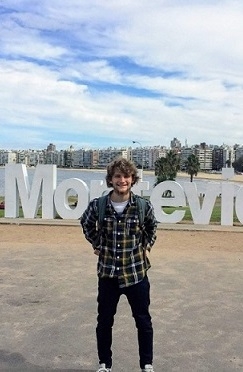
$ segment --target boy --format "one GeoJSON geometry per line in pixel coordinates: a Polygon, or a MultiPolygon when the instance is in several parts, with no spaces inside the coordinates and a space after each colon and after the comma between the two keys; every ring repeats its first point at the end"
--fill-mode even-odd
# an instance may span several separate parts
{"type": "Polygon", "coordinates": [[[106,179],[107,187],[113,187],[107,197],[103,221],[99,225],[99,205],[98,198],[91,201],[81,218],[81,223],[86,239],[91,243],[95,253],[98,257],[98,313],[96,330],[99,365],[97,372],[112,372],[112,328],[120,295],[125,294],[129,302],[138,332],[138,340],[141,372],[154,372],[152,365],[153,359],[153,329],[149,311],[150,299],[150,286],[146,271],[150,268],[149,253],[156,239],[156,229],[157,225],[152,206],[148,200],[144,201],[145,207],[145,215],[142,227],[139,218],[139,209],[141,205],[138,201],[138,197],[131,190],[132,186],[139,181],[137,169],[133,163],[123,158],[118,158],[108,165],[106,179]]]}

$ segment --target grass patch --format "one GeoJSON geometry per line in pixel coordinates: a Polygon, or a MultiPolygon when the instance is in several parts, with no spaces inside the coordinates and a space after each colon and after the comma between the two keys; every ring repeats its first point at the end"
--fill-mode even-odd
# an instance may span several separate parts
{"type": "MultiPolygon", "coordinates": [[[[189,205],[185,206],[187,207],[163,207],[163,211],[167,214],[170,214],[177,210],[185,210],[185,214],[182,220],[182,222],[193,222],[192,217],[189,205]]],[[[219,196],[216,200],[211,216],[210,221],[212,223],[220,223],[221,221],[221,199],[219,196]]],[[[237,217],[234,208],[233,217],[233,223],[238,223],[240,222],[237,217]]],[[[201,198],[200,200],[200,204],[202,207],[203,199],[204,198],[201,198]]]]}
{"type": "MultiPolygon", "coordinates": [[[[69,196],[68,199],[69,206],[72,207],[72,206],[75,207],[75,203],[77,202],[77,197],[75,196],[69,196]]],[[[42,218],[42,208],[40,207],[37,213],[37,218],[42,218]]],[[[24,217],[22,208],[20,205],[19,212],[19,218],[23,218],[24,217]]],[[[0,209],[0,218],[4,218],[5,217],[5,213],[4,209],[0,209]]],[[[4,202],[4,197],[0,197],[0,204],[3,200],[4,202]]],[[[57,214],[55,218],[57,219],[61,219],[61,217],[57,214]]]]}

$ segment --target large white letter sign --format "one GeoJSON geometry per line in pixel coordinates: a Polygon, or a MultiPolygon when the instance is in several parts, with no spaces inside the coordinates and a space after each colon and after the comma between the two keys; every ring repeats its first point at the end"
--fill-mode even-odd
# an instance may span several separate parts
{"type": "Polygon", "coordinates": [[[22,164],[8,164],[5,168],[5,217],[14,218],[19,217],[19,197],[20,197],[24,218],[35,218],[37,214],[42,196],[42,219],[53,219],[55,214],[53,198],[53,193],[56,187],[56,165],[39,165],[36,167],[31,189],[30,186],[26,166],[22,164]]]}
{"type": "Polygon", "coordinates": [[[234,195],[235,189],[234,184],[233,184],[229,182],[223,182],[221,185],[221,191],[222,189],[221,196],[221,225],[223,225],[228,226],[233,225],[233,221],[234,201],[234,195]]]}
{"type": "MultiPolygon", "coordinates": [[[[41,207],[43,219],[54,219],[57,211],[60,217],[66,219],[79,219],[86,208],[90,200],[108,193],[110,189],[107,186],[105,180],[91,180],[90,191],[85,182],[77,178],[67,179],[63,181],[57,186],[57,170],[56,165],[38,165],[35,170],[31,184],[30,184],[26,166],[22,164],[7,164],[5,167],[5,218],[14,218],[19,217],[19,205],[21,201],[24,218],[36,218],[39,207],[41,207]],[[78,200],[76,206],[70,206],[68,200],[69,190],[75,190],[77,194],[78,200]]],[[[156,187],[152,189],[150,200],[154,208],[156,219],[162,223],[177,223],[181,221],[186,213],[183,207],[186,207],[188,203],[194,224],[209,224],[217,196],[221,196],[221,225],[229,226],[233,224],[234,205],[236,216],[243,225],[243,187],[229,182],[234,175],[234,169],[223,168],[222,172],[223,182],[205,182],[206,191],[201,203],[199,193],[195,182],[184,182],[182,187],[179,183],[172,181],[166,181],[159,183],[156,187]],[[162,207],[172,207],[177,208],[171,213],[165,213],[162,207]],[[162,197],[166,191],[171,191],[172,197],[162,197]]],[[[140,176],[140,181],[132,188],[135,194],[141,195],[143,190],[149,190],[149,182],[145,181],[140,176]]]]}
{"type": "Polygon", "coordinates": [[[182,187],[179,183],[172,181],[165,181],[158,184],[153,190],[151,195],[150,200],[153,205],[156,218],[158,222],[165,223],[175,223],[180,222],[183,218],[185,214],[185,210],[177,210],[169,214],[165,213],[162,208],[163,206],[184,207],[186,206],[186,200],[184,192],[182,187]],[[162,197],[163,193],[168,190],[172,191],[173,197],[162,197]]]}
{"type": "Polygon", "coordinates": [[[79,219],[86,208],[88,204],[89,198],[89,190],[85,182],[81,180],[76,178],[68,179],[61,182],[58,186],[55,192],[54,198],[56,210],[60,217],[64,219],[79,219]],[[72,189],[75,190],[78,196],[78,200],[77,205],[73,208],[70,207],[68,201],[68,191],[72,189]]]}
{"type": "Polygon", "coordinates": [[[240,187],[237,192],[235,200],[235,209],[238,220],[243,224],[243,187],[240,187]]]}
{"type": "Polygon", "coordinates": [[[140,181],[139,179],[139,182],[133,186],[133,191],[136,195],[137,194],[141,196],[142,195],[142,191],[150,190],[149,189],[149,182],[147,181],[140,181]]]}
{"type": "Polygon", "coordinates": [[[198,194],[197,188],[195,183],[191,182],[184,182],[184,190],[186,194],[191,213],[194,224],[209,224],[212,213],[216,199],[216,198],[220,193],[220,183],[208,182],[206,190],[203,200],[202,206],[200,206],[200,200],[198,194]]]}
{"type": "Polygon", "coordinates": [[[102,196],[103,194],[107,194],[109,191],[109,189],[107,187],[106,182],[105,182],[102,180],[91,180],[90,185],[90,200],[93,200],[94,198],[102,196]]]}

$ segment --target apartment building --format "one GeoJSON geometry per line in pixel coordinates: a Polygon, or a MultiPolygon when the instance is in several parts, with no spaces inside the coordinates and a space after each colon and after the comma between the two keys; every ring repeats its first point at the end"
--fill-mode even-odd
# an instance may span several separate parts
{"type": "Polygon", "coordinates": [[[219,171],[222,169],[225,163],[224,158],[224,151],[223,147],[218,147],[217,145],[212,151],[212,170],[219,171]]]}
{"type": "Polygon", "coordinates": [[[221,145],[223,146],[215,146],[212,150],[212,170],[220,171],[223,167],[232,166],[232,165],[235,160],[235,153],[234,148],[226,145],[221,145]]]}
{"type": "Polygon", "coordinates": [[[208,147],[203,144],[196,148],[195,149],[195,154],[198,158],[200,166],[200,169],[203,171],[207,171],[212,170],[212,149],[208,147]]]}
{"type": "Polygon", "coordinates": [[[193,148],[186,147],[182,147],[181,149],[180,156],[180,165],[182,170],[186,169],[185,168],[185,165],[187,160],[189,156],[195,153],[195,149],[193,148]]]}
{"type": "Polygon", "coordinates": [[[17,156],[16,152],[12,151],[1,150],[0,153],[0,165],[13,164],[17,163],[17,156]]]}
{"type": "Polygon", "coordinates": [[[26,164],[24,165],[29,166],[29,158],[30,156],[29,151],[23,150],[21,150],[16,152],[16,163],[21,164],[26,164]]]}
{"type": "Polygon", "coordinates": [[[241,157],[243,156],[243,146],[241,145],[242,146],[237,146],[235,150],[235,160],[237,160],[241,157]]]}
{"type": "Polygon", "coordinates": [[[223,166],[226,167],[228,162],[228,166],[232,166],[235,160],[235,152],[234,147],[225,145],[224,147],[223,156],[223,166]]]}
{"type": "Polygon", "coordinates": [[[77,168],[81,168],[83,167],[84,151],[83,149],[79,149],[81,150],[74,151],[73,150],[70,154],[72,158],[72,167],[77,168]]]}
{"type": "Polygon", "coordinates": [[[98,165],[101,168],[105,168],[107,165],[109,163],[117,157],[121,156],[127,159],[128,157],[128,150],[122,149],[117,149],[110,148],[106,149],[100,149],[99,151],[98,158],[99,156],[98,165]]]}

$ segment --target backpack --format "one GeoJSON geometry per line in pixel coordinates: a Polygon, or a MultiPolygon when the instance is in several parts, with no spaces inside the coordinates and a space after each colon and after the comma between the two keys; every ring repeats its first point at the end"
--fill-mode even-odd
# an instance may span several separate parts
{"type": "MultiPolygon", "coordinates": [[[[146,210],[146,199],[143,198],[143,197],[136,195],[135,196],[135,197],[138,209],[139,220],[140,228],[142,228],[144,222],[146,210]]],[[[108,195],[105,195],[98,198],[98,225],[101,226],[103,222],[105,214],[105,210],[107,202],[108,195]]]]}

